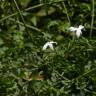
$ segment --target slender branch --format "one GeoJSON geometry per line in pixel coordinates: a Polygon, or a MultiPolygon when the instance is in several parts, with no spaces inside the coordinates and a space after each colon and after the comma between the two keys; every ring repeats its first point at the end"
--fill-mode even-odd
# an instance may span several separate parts
{"type": "Polygon", "coordinates": [[[32,39],[32,37],[30,33],[27,29],[27,27],[24,19],[21,11],[19,8],[18,4],[17,4],[16,0],[14,0],[14,2],[19,13],[23,22],[23,24],[25,27],[26,32],[28,33],[30,38],[32,39]]]}
{"type": "Polygon", "coordinates": [[[19,8],[18,4],[17,4],[16,0],[14,0],[14,2],[20,15],[25,27],[26,27],[25,21],[19,8]]]}
{"type": "Polygon", "coordinates": [[[62,4],[66,12],[67,18],[69,22],[70,26],[71,24],[71,23],[68,12],[66,7],[65,2],[62,2],[62,4]]]}
{"type": "Polygon", "coordinates": [[[24,11],[28,11],[39,7],[41,7],[45,4],[40,4],[33,6],[25,9],[24,11]]]}
{"type": "Polygon", "coordinates": [[[94,69],[90,70],[87,72],[81,75],[76,78],[72,79],[75,80],[73,79],[78,79],[92,72],[96,70],[96,68],[92,68],[94,69]]]}
{"type": "Polygon", "coordinates": [[[91,24],[90,35],[90,39],[92,36],[92,31],[94,24],[94,15],[95,7],[94,0],[92,0],[92,17],[91,24]]]}
{"type": "Polygon", "coordinates": [[[65,80],[70,81],[72,81],[58,73],[55,69],[54,71],[56,74],[57,72],[57,76],[58,75],[65,80]]]}
{"type": "MultiPolygon", "coordinates": [[[[27,24],[25,24],[25,26],[29,28],[38,32],[41,32],[41,30],[37,28],[27,24]]],[[[14,20],[16,19],[9,18],[9,20],[17,23],[24,26],[24,25],[22,22],[18,21],[14,20]]]]}
{"type": "MultiPolygon", "coordinates": [[[[40,4],[27,8],[26,9],[21,11],[20,9],[20,12],[28,11],[39,7],[40,7],[44,5],[45,4],[40,4]]],[[[0,20],[1,23],[3,21],[16,15],[20,13],[19,12],[16,12],[12,14],[1,19],[0,20]]]]}
{"type": "MultiPolygon", "coordinates": [[[[59,0],[58,2],[44,3],[40,4],[32,6],[32,7],[27,8],[24,10],[20,10],[20,12],[22,12],[31,10],[36,8],[41,7],[45,5],[50,4],[62,2],[65,2],[63,0],[59,0]]],[[[1,23],[3,21],[14,16],[18,14],[19,12],[16,12],[12,14],[1,19],[0,20],[1,23]]]]}
{"type": "Polygon", "coordinates": [[[96,96],[96,92],[88,90],[89,89],[83,89],[86,91],[90,93],[94,94],[94,96],[96,96]]]}

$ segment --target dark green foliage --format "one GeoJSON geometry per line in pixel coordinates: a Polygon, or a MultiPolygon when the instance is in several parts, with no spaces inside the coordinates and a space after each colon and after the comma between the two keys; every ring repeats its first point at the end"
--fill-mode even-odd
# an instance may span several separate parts
{"type": "Polygon", "coordinates": [[[95,29],[96,24],[95,16],[96,12],[96,0],[1,0],[0,3],[0,96],[96,96],[96,32],[95,34],[96,28],[95,29]],[[68,28],[71,26],[78,26],[84,24],[85,28],[81,37],[79,38],[74,37],[69,31],[68,28]],[[48,49],[43,51],[42,49],[44,44],[49,41],[53,41],[57,42],[57,45],[54,45],[55,50],[48,49]]]}

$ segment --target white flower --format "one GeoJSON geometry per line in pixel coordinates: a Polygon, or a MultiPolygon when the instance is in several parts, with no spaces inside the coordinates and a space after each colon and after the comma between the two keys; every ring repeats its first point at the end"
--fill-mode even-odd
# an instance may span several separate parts
{"type": "Polygon", "coordinates": [[[57,44],[57,42],[50,41],[50,42],[45,43],[43,47],[43,50],[46,50],[48,47],[52,50],[54,50],[53,44],[55,44],[53,43],[57,44]]]}
{"type": "Polygon", "coordinates": [[[69,30],[73,32],[76,32],[76,36],[79,38],[81,34],[82,36],[82,29],[84,29],[84,26],[80,25],[79,26],[78,28],[74,27],[70,27],[69,30]]]}

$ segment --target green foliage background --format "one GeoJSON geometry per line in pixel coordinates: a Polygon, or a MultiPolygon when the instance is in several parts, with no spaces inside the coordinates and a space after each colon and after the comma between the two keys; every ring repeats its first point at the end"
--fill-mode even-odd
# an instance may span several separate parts
{"type": "Polygon", "coordinates": [[[96,11],[96,0],[0,0],[0,96],[96,96],[96,32],[95,34],[96,28],[96,21],[95,17],[96,11]],[[71,26],[79,26],[80,24],[85,26],[82,36],[78,39],[73,37],[67,29],[71,26]],[[44,51],[42,49],[43,45],[47,42],[52,40],[58,43],[54,51],[48,49],[44,51]]]}

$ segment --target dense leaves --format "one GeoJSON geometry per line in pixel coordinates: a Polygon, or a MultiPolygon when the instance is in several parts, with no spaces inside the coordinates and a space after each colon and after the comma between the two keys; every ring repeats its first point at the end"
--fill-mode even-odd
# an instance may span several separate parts
{"type": "Polygon", "coordinates": [[[0,3],[0,96],[96,96],[96,38],[95,34],[96,28],[95,29],[96,24],[95,15],[96,11],[95,10],[96,0],[1,0],[0,3]],[[82,36],[78,39],[68,28],[72,26],[76,27],[80,25],[82,25],[85,27],[82,31],[82,36]],[[42,50],[44,44],[50,41],[58,42],[54,46],[54,51],[49,48],[45,50],[42,50]]]}

